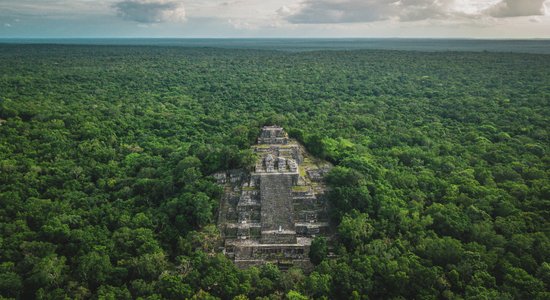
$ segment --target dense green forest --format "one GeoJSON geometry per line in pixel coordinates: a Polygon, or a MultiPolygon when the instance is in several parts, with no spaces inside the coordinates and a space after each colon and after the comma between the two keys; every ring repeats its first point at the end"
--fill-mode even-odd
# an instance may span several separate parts
{"type": "Polygon", "coordinates": [[[498,53],[379,51],[375,50],[290,52],[264,50],[164,47],[108,46],[0,45],[0,296],[18,299],[295,299],[318,298],[363,299],[550,299],[550,134],[550,55],[498,53]],[[241,271],[219,252],[220,240],[214,221],[222,190],[209,175],[217,171],[249,166],[254,158],[249,149],[264,124],[281,124],[313,154],[333,162],[336,166],[326,178],[338,239],[332,247],[335,255],[328,258],[325,240],[316,240],[311,260],[317,265],[309,275],[296,268],[282,273],[273,264],[241,271]]]}

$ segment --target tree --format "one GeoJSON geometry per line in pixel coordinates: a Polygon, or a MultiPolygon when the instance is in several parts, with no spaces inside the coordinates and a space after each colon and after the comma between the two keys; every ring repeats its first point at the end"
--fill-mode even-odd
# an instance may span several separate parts
{"type": "Polygon", "coordinates": [[[65,265],[66,259],[65,257],[59,257],[54,254],[45,257],[40,260],[33,268],[30,273],[28,279],[29,283],[34,287],[38,288],[42,287],[47,288],[53,288],[57,287],[61,285],[65,279],[67,266],[65,265]]]}
{"type": "Polygon", "coordinates": [[[93,251],[85,255],[80,258],[77,270],[77,272],[82,281],[87,282],[90,288],[94,289],[103,284],[109,282],[111,272],[113,268],[111,264],[110,257],[102,252],[105,251],[93,251]]]}
{"type": "Polygon", "coordinates": [[[464,250],[459,240],[454,239],[450,237],[444,237],[442,238],[426,238],[421,241],[417,249],[420,255],[421,256],[427,258],[435,264],[441,266],[445,266],[449,264],[456,264],[462,259],[464,250]]]}
{"type": "Polygon", "coordinates": [[[348,249],[353,250],[362,245],[367,243],[369,238],[373,235],[374,229],[370,222],[368,214],[362,213],[353,212],[352,214],[344,216],[338,228],[339,236],[342,242],[348,249]]]}
{"type": "Polygon", "coordinates": [[[184,282],[183,278],[179,276],[167,273],[163,273],[159,278],[159,290],[162,296],[168,299],[185,299],[189,298],[193,295],[193,291],[190,285],[184,282]]]}
{"type": "Polygon", "coordinates": [[[316,237],[312,242],[310,247],[309,254],[310,261],[314,264],[317,265],[323,261],[326,257],[328,253],[328,249],[327,242],[325,237],[316,237]]]}
{"type": "Polygon", "coordinates": [[[23,286],[23,283],[20,276],[15,272],[14,263],[12,262],[4,262],[0,264],[0,295],[7,297],[18,297],[23,286]]]}
{"type": "Polygon", "coordinates": [[[508,268],[506,274],[504,278],[504,289],[510,293],[515,299],[533,299],[545,291],[543,282],[527,273],[526,271],[520,268],[510,267],[512,268],[508,268]]]}
{"type": "Polygon", "coordinates": [[[305,296],[296,291],[292,290],[291,290],[286,294],[286,298],[289,300],[306,300],[309,298],[305,296]]]}
{"type": "Polygon", "coordinates": [[[330,293],[331,289],[331,276],[328,274],[320,274],[314,270],[306,280],[305,285],[305,289],[308,295],[314,298],[319,298],[323,296],[328,297],[330,293]]]}
{"type": "Polygon", "coordinates": [[[471,226],[471,223],[467,215],[464,214],[463,210],[452,203],[446,204],[435,203],[426,209],[426,214],[430,215],[433,219],[433,223],[431,227],[434,228],[437,233],[444,236],[448,235],[457,238],[463,238],[466,231],[467,232],[471,226]]]}

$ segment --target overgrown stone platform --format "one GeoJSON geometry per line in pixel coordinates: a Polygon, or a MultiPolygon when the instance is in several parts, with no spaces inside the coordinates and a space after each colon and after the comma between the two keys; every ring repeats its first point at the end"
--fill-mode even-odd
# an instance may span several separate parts
{"type": "Polygon", "coordinates": [[[248,173],[241,170],[235,170],[214,174],[219,183],[225,186],[225,193],[221,200],[218,224],[224,240],[224,253],[240,267],[259,265],[269,262],[278,264],[282,268],[297,266],[307,269],[311,268],[308,256],[311,241],[318,235],[330,235],[326,200],[324,196],[325,190],[322,178],[331,167],[329,163],[314,158],[307,154],[302,145],[289,138],[283,128],[276,126],[263,126],[257,145],[252,147],[258,158],[253,172],[248,173]]]}

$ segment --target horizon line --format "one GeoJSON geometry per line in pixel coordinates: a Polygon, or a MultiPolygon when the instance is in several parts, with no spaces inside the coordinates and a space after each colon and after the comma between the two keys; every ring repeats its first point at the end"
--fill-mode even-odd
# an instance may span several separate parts
{"type": "Polygon", "coordinates": [[[90,39],[107,39],[111,40],[118,39],[146,39],[157,40],[168,39],[191,40],[196,39],[219,40],[223,39],[236,40],[250,39],[265,40],[281,39],[294,40],[298,39],[307,40],[317,40],[328,39],[332,40],[369,39],[393,39],[412,40],[416,39],[431,40],[496,40],[494,41],[503,40],[550,40],[550,37],[532,38],[519,38],[511,37],[507,38],[491,37],[390,37],[392,36],[384,37],[352,37],[354,36],[346,37],[213,37],[209,36],[201,37],[160,37],[142,36],[134,37],[130,36],[110,37],[106,36],[88,37],[73,37],[54,36],[50,37],[0,37],[0,40],[12,40],[16,39],[23,40],[41,40],[56,39],[60,40],[79,39],[83,40],[90,39]]]}

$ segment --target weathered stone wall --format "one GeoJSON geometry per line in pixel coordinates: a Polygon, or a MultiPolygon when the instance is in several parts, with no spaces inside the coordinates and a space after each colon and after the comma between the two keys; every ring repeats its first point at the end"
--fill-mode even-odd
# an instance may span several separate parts
{"type": "Polygon", "coordinates": [[[270,232],[262,231],[261,236],[261,243],[264,244],[295,244],[297,241],[296,235],[296,231],[294,230],[290,232],[270,232]]]}
{"type": "Polygon", "coordinates": [[[275,126],[264,126],[261,133],[259,138],[258,141],[259,144],[287,144],[288,142],[288,136],[285,131],[281,127],[275,126]]]}
{"type": "Polygon", "coordinates": [[[322,179],[330,165],[308,156],[303,147],[289,138],[282,128],[275,126],[268,126],[263,128],[257,144],[253,148],[258,158],[254,172],[250,173],[232,171],[214,175],[219,183],[225,185],[225,193],[220,205],[219,226],[225,238],[225,254],[234,261],[236,265],[243,268],[268,262],[276,263],[282,270],[294,265],[308,271],[312,266],[308,258],[309,246],[316,235],[330,235],[326,202],[322,197],[325,188],[322,179]]]}
{"type": "Polygon", "coordinates": [[[291,194],[291,189],[293,180],[291,176],[286,174],[266,174],[261,176],[260,187],[261,209],[261,215],[262,231],[271,231],[275,230],[290,231],[294,230],[293,209],[293,204],[291,194]]]}

